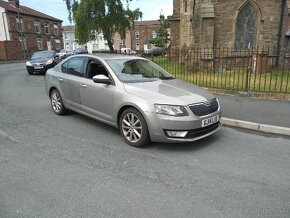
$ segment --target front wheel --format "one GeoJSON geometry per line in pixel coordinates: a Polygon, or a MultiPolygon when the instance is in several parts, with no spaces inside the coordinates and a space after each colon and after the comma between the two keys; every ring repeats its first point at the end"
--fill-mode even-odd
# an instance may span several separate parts
{"type": "Polygon", "coordinates": [[[150,141],[149,133],[147,125],[145,120],[141,113],[137,110],[133,108],[128,108],[121,114],[120,121],[119,125],[121,133],[127,144],[128,144],[135,147],[141,147],[147,145],[150,141]]]}
{"type": "Polygon", "coordinates": [[[51,103],[52,108],[55,114],[60,115],[61,115],[65,114],[67,110],[66,109],[64,105],[60,94],[58,90],[54,89],[55,90],[52,90],[50,95],[51,103]]]}

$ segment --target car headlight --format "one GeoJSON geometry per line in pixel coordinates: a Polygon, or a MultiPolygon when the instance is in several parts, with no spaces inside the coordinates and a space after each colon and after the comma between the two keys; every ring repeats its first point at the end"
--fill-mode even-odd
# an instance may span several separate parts
{"type": "Polygon", "coordinates": [[[28,60],[26,63],[26,66],[32,66],[32,65],[28,60]]]}
{"type": "Polygon", "coordinates": [[[158,114],[160,114],[172,116],[188,116],[188,114],[186,110],[183,106],[171,105],[164,105],[160,104],[156,104],[154,105],[155,109],[155,112],[158,114]]]}
{"type": "Polygon", "coordinates": [[[53,59],[51,59],[47,61],[46,64],[48,65],[53,63],[53,59]]]}

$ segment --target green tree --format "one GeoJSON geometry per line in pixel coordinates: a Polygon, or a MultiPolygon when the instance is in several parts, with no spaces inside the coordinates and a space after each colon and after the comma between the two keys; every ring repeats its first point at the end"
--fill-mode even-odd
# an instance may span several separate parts
{"type": "Polygon", "coordinates": [[[138,8],[134,10],[133,11],[128,8],[127,7],[126,14],[129,20],[130,24],[130,29],[133,30],[135,29],[135,20],[138,20],[140,17],[142,20],[143,14],[140,10],[139,8],[138,8]]]}
{"type": "Polygon", "coordinates": [[[93,31],[96,31],[98,33],[102,33],[104,38],[108,43],[108,45],[112,53],[114,51],[113,44],[114,44],[113,39],[115,33],[118,32],[120,36],[124,41],[127,31],[132,28],[132,19],[137,19],[142,16],[142,12],[138,9],[131,11],[129,8],[129,1],[133,0],[64,0],[66,2],[69,13],[69,19],[74,21],[76,29],[76,35],[78,42],[82,44],[88,42],[93,31]]]}
{"type": "Polygon", "coordinates": [[[170,26],[170,24],[168,20],[167,20],[163,14],[160,14],[159,19],[160,26],[156,33],[156,38],[152,38],[148,41],[152,44],[157,47],[161,47],[161,48],[165,47],[165,46],[170,40],[170,36],[167,30],[170,26]]]}

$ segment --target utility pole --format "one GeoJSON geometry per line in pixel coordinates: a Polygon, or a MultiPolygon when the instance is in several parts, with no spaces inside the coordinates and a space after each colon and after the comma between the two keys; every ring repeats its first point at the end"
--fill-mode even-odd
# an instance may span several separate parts
{"type": "Polygon", "coordinates": [[[19,0],[15,0],[16,7],[17,9],[18,19],[20,26],[19,24],[20,31],[21,41],[21,45],[23,49],[23,56],[24,60],[26,60],[25,47],[23,32],[22,26],[23,22],[23,19],[21,23],[20,14],[20,5],[19,0]]]}

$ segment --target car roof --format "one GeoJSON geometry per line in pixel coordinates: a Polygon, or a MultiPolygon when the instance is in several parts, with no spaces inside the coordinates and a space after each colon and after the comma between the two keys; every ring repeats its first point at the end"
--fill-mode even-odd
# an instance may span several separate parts
{"type": "Polygon", "coordinates": [[[96,57],[100,59],[106,60],[111,59],[129,59],[127,60],[134,59],[145,59],[143,58],[138,56],[130,55],[117,54],[111,53],[96,53],[92,54],[82,54],[73,56],[73,57],[80,56],[84,56],[93,58],[96,57]]]}
{"type": "Polygon", "coordinates": [[[32,53],[54,53],[54,51],[50,50],[42,50],[40,51],[36,51],[32,53]]]}

